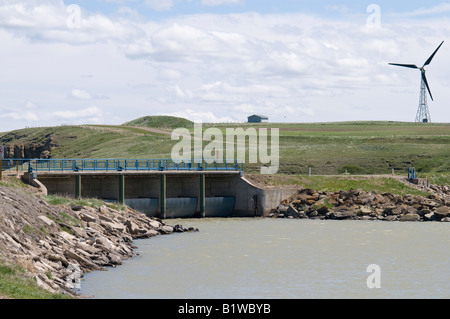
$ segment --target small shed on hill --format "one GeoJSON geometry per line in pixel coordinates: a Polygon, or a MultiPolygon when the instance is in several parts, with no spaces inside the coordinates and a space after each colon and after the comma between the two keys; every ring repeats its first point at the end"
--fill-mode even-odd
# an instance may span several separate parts
{"type": "Polygon", "coordinates": [[[268,117],[267,116],[259,115],[252,115],[248,117],[248,123],[257,123],[266,122],[268,121],[268,117]]]}

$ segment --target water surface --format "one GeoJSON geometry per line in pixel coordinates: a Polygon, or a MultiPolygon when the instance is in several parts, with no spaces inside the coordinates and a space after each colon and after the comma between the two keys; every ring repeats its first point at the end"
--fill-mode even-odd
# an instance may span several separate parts
{"type": "Polygon", "coordinates": [[[100,271],[86,274],[82,280],[81,295],[93,295],[97,298],[110,298],[203,299],[280,299],[327,298],[450,298],[450,278],[447,274],[450,264],[450,254],[448,248],[450,243],[449,230],[450,224],[434,222],[338,221],[271,219],[267,218],[247,219],[223,218],[167,220],[168,224],[198,227],[200,231],[192,233],[179,233],[135,241],[140,255],[126,261],[120,266],[105,272],[100,271]],[[368,289],[367,278],[371,275],[366,268],[373,264],[380,265],[380,288],[368,289]]]}

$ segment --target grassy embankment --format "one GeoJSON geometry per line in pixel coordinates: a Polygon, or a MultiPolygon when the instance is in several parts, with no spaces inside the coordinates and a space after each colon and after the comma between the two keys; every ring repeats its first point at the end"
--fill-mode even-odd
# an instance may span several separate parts
{"type": "Polygon", "coordinates": [[[38,286],[35,280],[29,276],[27,274],[24,268],[18,265],[13,265],[6,261],[0,260],[0,299],[73,299],[74,297],[62,294],[54,294],[38,286]]]}
{"type": "MultiPolygon", "coordinates": [[[[73,299],[73,297],[67,295],[50,293],[50,292],[38,286],[35,279],[29,276],[24,265],[14,264],[9,261],[4,259],[0,252],[0,299],[73,299]]],[[[9,187],[19,189],[22,191],[27,191],[27,186],[17,179],[12,177],[3,177],[3,181],[0,181],[0,186],[9,187]]]]}
{"type": "MultiPolygon", "coordinates": [[[[31,277],[27,269],[29,265],[25,264],[17,264],[5,259],[0,252],[0,299],[6,298],[9,299],[73,299],[73,297],[63,294],[57,294],[51,293],[44,289],[38,286],[35,279],[31,277]]],[[[96,208],[106,204],[103,200],[92,198],[75,199],[56,195],[41,196],[48,203],[54,205],[79,205],[88,206],[96,208]]],[[[5,176],[0,182],[0,186],[13,188],[21,192],[29,192],[28,186],[18,179],[14,177],[5,176]]],[[[79,221],[71,219],[73,218],[60,213],[66,223],[79,223],[79,221]]],[[[107,206],[116,209],[124,209],[125,206],[114,203],[108,203],[107,206]]],[[[66,230],[63,226],[61,230],[66,230]]],[[[21,230],[26,231],[26,227],[21,230]]]]}
{"type": "Polygon", "coordinates": [[[250,181],[258,181],[267,187],[282,187],[288,185],[301,185],[306,188],[328,192],[335,192],[343,190],[347,191],[351,189],[360,189],[367,192],[373,191],[381,194],[384,193],[390,193],[403,196],[408,194],[412,195],[425,196],[429,195],[428,193],[414,188],[398,180],[392,178],[386,177],[349,176],[306,176],[294,175],[290,176],[282,175],[275,175],[264,178],[263,181],[253,175],[247,176],[250,181]]]}

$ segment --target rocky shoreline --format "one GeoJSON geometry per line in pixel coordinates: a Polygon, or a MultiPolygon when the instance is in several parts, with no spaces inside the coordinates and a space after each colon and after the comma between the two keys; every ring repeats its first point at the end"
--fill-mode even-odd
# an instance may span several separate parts
{"type": "MultiPolygon", "coordinates": [[[[0,261],[18,264],[25,270],[27,275],[35,279],[38,285],[51,292],[77,296],[76,287],[83,274],[121,265],[123,261],[136,255],[134,240],[180,232],[199,231],[194,228],[187,229],[180,225],[171,226],[156,218],[149,218],[144,214],[127,207],[123,209],[106,204],[97,208],[75,205],[51,205],[31,188],[10,187],[0,186],[0,261]]],[[[338,220],[424,221],[450,222],[450,186],[432,186],[430,195],[426,197],[409,195],[401,196],[388,193],[367,192],[360,190],[329,192],[302,189],[295,195],[281,203],[268,217],[273,218],[292,218],[338,220]]]]}
{"type": "Polygon", "coordinates": [[[309,189],[302,189],[295,195],[288,199],[283,201],[280,205],[269,214],[269,217],[276,218],[293,218],[339,220],[373,220],[396,221],[431,221],[450,222],[450,187],[446,186],[434,186],[433,193],[426,197],[409,195],[401,196],[388,193],[367,192],[360,190],[356,190],[333,192],[329,192],[317,191],[309,189]]]}
{"type": "Polygon", "coordinates": [[[134,240],[177,232],[198,231],[198,229],[191,228],[187,229],[180,225],[170,226],[156,218],[150,218],[143,214],[129,208],[122,210],[105,205],[98,208],[74,205],[52,205],[43,200],[39,194],[33,194],[30,190],[11,187],[0,187],[0,256],[3,262],[11,262],[19,265],[26,270],[27,276],[34,277],[40,286],[53,293],[60,293],[77,296],[75,289],[83,274],[97,270],[102,270],[122,264],[123,260],[136,256],[134,240]]]}

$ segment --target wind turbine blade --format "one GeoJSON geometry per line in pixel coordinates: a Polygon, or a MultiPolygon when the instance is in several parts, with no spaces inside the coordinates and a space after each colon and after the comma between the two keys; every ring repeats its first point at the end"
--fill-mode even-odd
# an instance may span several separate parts
{"type": "Polygon", "coordinates": [[[442,42],[439,46],[429,58],[425,63],[424,66],[426,66],[430,64],[435,55],[442,45],[443,45],[444,41],[442,41],[442,42]]]}
{"type": "Polygon", "coordinates": [[[422,74],[422,79],[424,82],[427,88],[429,93],[432,100],[434,101],[433,98],[431,91],[429,87],[425,73],[426,72],[421,72],[422,74]]]}
{"type": "Polygon", "coordinates": [[[389,63],[389,65],[399,66],[404,67],[416,69],[420,69],[415,65],[409,64],[403,64],[389,63]]]}

